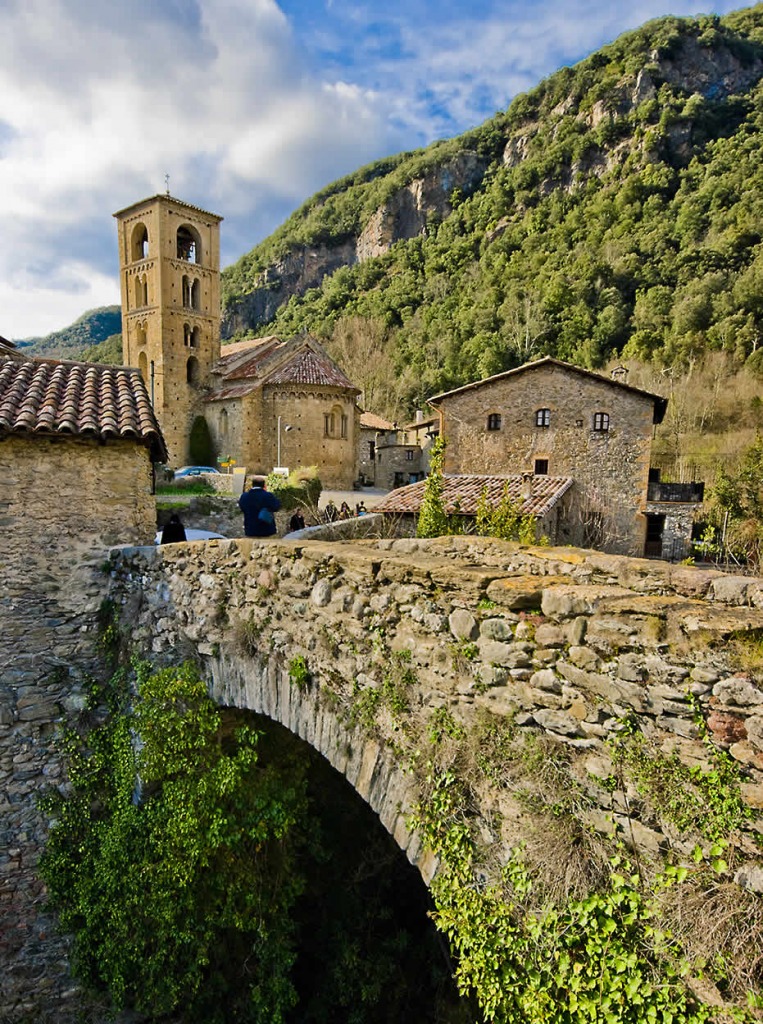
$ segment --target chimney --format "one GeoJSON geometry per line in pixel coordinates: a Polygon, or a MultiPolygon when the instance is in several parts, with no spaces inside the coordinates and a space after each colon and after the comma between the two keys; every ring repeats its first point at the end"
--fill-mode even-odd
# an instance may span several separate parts
{"type": "Polygon", "coordinates": [[[530,472],[525,472],[522,474],[521,493],[521,497],[523,501],[528,501],[532,498],[532,494],[534,474],[530,472]]]}
{"type": "Polygon", "coordinates": [[[415,412],[415,423],[418,424],[422,423],[424,418],[423,410],[417,409],[415,412]]]}
{"type": "Polygon", "coordinates": [[[610,375],[612,380],[624,383],[627,381],[628,373],[628,368],[622,365],[619,365],[612,369],[610,375]]]}

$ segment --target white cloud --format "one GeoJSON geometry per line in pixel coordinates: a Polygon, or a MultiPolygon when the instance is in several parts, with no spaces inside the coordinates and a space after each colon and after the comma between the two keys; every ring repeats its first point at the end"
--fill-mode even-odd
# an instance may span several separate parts
{"type": "MultiPolygon", "coordinates": [[[[665,12],[665,0],[636,0],[626,9],[608,0],[473,0],[468,6],[457,0],[349,0],[193,0],[0,0],[0,334],[17,338],[64,326],[87,307],[116,301],[116,234],[110,213],[163,188],[167,172],[173,194],[223,214],[223,259],[230,262],[276,226],[286,213],[319,187],[377,157],[461,131],[506,105],[512,94],[531,87],[558,65],[581,57],[624,30],[665,12]]],[[[694,0],[673,0],[673,13],[690,13],[694,0]]],[[[721,0],[719,10],[730,10],[739,0],[721,0]]]]}
{"type": "Polygon", "coordinates": [[[273,0],[202,0],[197,7],[167,3],[99,4],[92,0],[26,0],[18,4],[0,4],[0,120],[5,125],[0,146],[0,230],[5,244],[0,248],[0,334],[18,337],[66,325],[73,304],[62,291],[46,287],[51,264],[75,267],[70,278],[84,288],[90,302],[113,301],[114,286],[103,266],[115,271],[116,245],[111,211],[164,188],[164,172],[170,172],[172,193],[220,212],[258,208],[263,231],[277,226],[262,213],[263,204],[291,205],[326,182],[315,170],[335,176],[377,151],[386,129],[367,92],[350,86],[327,87],[306,75],[288,22],[273,0]]]}
{"type": "Polygon", "coordinates": [[[31,329],[16,331],[16,338],[44,335],[71,324],[86,311],[100,306],[120,303],[119,286],[114,276],[100,273],[88,264],[76,262],[68,265],[65,277],[28,275],[10,281],[0,280],[0,308],[3,320],[31,325],[31,329]],[[30,319],[30,309],[34,311],[34,320],[30,319]]]}

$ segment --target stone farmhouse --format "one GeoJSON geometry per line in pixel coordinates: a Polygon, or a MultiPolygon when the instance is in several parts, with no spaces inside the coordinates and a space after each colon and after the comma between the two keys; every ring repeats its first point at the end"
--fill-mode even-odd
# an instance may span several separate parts
{"type": "Polygon", "coordinates": [[[190,432],[200,418],[205,421],[216,458],[231,459],[251,473],[266,473],[276,466],[316,465],[325,487],[350,488],[356,478],[356,451],[359,441],[358,391],[313,337],[302,336],[288,340],[272,337],[246,340],[220,346],[220,217],[167,195],[155,195],[117,212],[122,303],[123,362],[139,369],[147,385],[169,450],[169,462],[174,468],[191,461],[190,432]]]}
{"type": "MultiPolygon", "coordinates": [[[[564,508],[549,535],[552,542],[599,548],[617,553],[678,559],[688,554],[694,513],[703,496],[703,484],[662,484],[650,464],[653,429],[664,417],[668,400],[617,380],[547,357],[431,398],[428,403],[439,413],[439,431],[448,442],[443,471],[455,478],[449,485],[448,497],[466,513],[475,477],[509,479],[512,491],[520,493],[524,510],[545,518],[551,510],[536,504],[546,490],[545,479],[557,481],[552,508],[564,497],[564,508]],[[572,481],[572,487],[562,489],[565,480],[572,481]]],[[[401,493],[381,506],[387,511],[413,514],[417,492],[401,493]]]]}

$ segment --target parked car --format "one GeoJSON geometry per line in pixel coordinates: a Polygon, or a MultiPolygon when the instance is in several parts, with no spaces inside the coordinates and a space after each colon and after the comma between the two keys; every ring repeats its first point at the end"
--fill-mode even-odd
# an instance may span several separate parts
{"type": "MultiPolygon", "coordinates": [[[[191,541],[215,539],[226,539],[224,535],[211,531],[192,528],[185,528],[186,541],[191,541]]],[[[161,543],[162,531],[156,532],[154,544],[158,545],[161,543]]]]}
{"type": "Polygon", "coordinates": [[[197,476],[205,474],[219,474],[219,470],[217,468],[209,466],[186,466],[174,471],[174,478],[193,476],[197,476]]]}

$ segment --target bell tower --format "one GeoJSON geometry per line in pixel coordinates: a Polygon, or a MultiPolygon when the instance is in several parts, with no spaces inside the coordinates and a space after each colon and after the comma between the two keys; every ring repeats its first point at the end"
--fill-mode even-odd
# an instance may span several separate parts
{"type": "Polygon", "coordinates": [[[169,450],[170,465],[177,467],[189,461],[189,437],[194,417],[199,414],[204,390],[208,387],[211,367],[220,356],[220,279],[219,216],[160,193],[115,213],[118,226],[122,312],[123,364],[139,368],[146,383],[169,450]]]}

